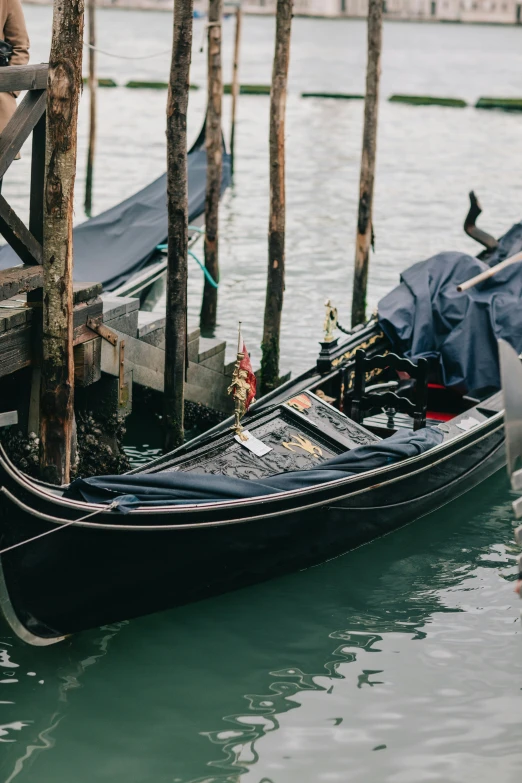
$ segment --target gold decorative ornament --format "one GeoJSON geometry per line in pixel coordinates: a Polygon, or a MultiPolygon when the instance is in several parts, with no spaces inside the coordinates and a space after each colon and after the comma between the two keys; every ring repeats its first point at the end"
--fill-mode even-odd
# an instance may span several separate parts
{"type": "Polygon", "coordinates": [[[283,447],[295,453],[295,449],[294,447],[299,448],[315,457],[319,457],[323,455],[322,449],[318,446],[311,443],[311,441],[298,434],[291,435],[292,439],[288,442],[282,442],[283,447]]]}
{"type": "Polygon", "coordinates": [[[227,391],[234,398],[234,424],[231,428],[242,441],[247,441],[248,437],[244,435],[243,429],[240,422],[251,404],[255,402],[255,394],[256,390],[255,377],[251,369],[250,361],[244,351],[244,346],[241,335],[241,322],[239,322],[238,333],[238,344],[237,357],[232,377],[232,381],[227,391]],[[241,366],[244,361],[246,355],[248,360],[246,366],[250,369],[245,369],[245,365],[241,366]]]}
{"type": "Polygon", "coordinates": [[[243,433],[243,429],[240,422],[246,411],[246,402],[248,394],[250,390],[250,385],[247,380],[247,371],[240,369],[240,364],[244,357],[243,353],[238,353],[237,358],[232,377],[232,382],[227,391],[229,395],[232,394],[234,401],[234,412],[235,420],[232,429],[243,441],[249,440],[243,433]]]}
{"type": "Polygon", "coordinates": [[[323,327],[324,331],[324,342],[331,342],[334,338],[333,332],[337,328],[338,310],[332,304],[330,299],[327,299],[324,304],[326,311],[325,318],[323,327]]]}

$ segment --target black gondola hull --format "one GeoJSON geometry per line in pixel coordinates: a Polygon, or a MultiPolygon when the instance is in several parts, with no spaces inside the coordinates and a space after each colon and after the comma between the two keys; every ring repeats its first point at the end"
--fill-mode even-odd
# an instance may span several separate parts
{"type": "MultiPolygon", "coordinates": [[[[1,599],[6,617],[28,641],[54,640],[70,633],[180,605],[312,565],[348,551],[426,515],[468,491],[502,467],[505,462],[503,425],[501,413],[463,436],[404,464],[327,487],[319,487],[293,498],[278,497],[248,503],[157,513],[146,520],[155,529],[133,529],[128,517],[120,516],[121,524],[116,530],[102,524],[114,522],[114,514],[100,513],[93,526],[73,526],[4,554],[1,559],[3,578],[1,599]]],[[[45,515],[65,521],[79,517],[79,513],[24,482],[8,463],[2,463],[2,484],[4,488],[3,514],[8,516],[9,539],[4,544],[15,543],[56,527],[45,515]]]]}

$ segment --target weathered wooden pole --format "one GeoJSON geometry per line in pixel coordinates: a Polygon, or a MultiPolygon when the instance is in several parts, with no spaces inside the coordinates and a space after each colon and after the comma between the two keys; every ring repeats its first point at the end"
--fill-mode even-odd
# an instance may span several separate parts
{"type": "MultiPolygon", "coordinates": [[[[205,240],[204,244],[205,266],[213,280],[219,282],[218,232],[219,206],[222,176],[222,96],[223,92],[222,69],[222,28],[223,0],[209,0],[208,17],[208,94],[206,128],[207,174],[205,216],[205,240]]],[[[201,330],[205,333],[212,333],[216,325],[217,313],[217,289],[209,283],[205,276],[200,322],[201,330]]]]}
{"type": "Polygon", "coordinates": [[[242,19],[242,13],[241,2],[239,2],[236,9],[236,20],[235,39],[232,80],[232,99],[231,122],[230,144],[231,166],[231,172],[234,173],[235,153],[235,136],[237,107],[237,103],[240,90],[239,75],[240,45],[241,41],[242,19]]]}
{"type": "Polygon", "coordinates": [[[270,114],[270,139],[269,143],[270,165],[270,200],[268,246],[268,271],[262,347],[261,374],[261,393],[266,393],[277,386],[279,378],[279,350],[281,319],[285,281],[285,124],[287,87],[290,52],[290,43],[293,0],[278,0],[276,15],[276,36],[271,91],[270,114]]]}
{"type": "Polygon", "coordinates": [[[96,47],[96,28],[95,24],[96,6],[96,0],[88,0],[88,21],[89,43],[89,67],[88,82],[90,101],[89,128],[89,144],[88,149],[84,206],[86,215],[90,217],[92,213],[93,166],[94,166],[96,135],[97,97],[96,56],[95,45],[96,47]]]}
{"type": "Polygon", "coordinates": [[[82,83],[82,59],[84,14],[83,0],[54,0],[52,37],[47,88],[47,125],[43,239],[43,350],[41,388],[40,445],[40,465],[43,478],[57,484],[68,482],[71,463],[71,447],[74,423],[73,304],[72,270],[73,264],[72,230],[74,185],[76,170],[78,104],[82,83]]]}
{"type": "Polygon", "coordinates": [[[370,249],[373,235],[372,214],[376,156],[379,86],[381,67],[383,0],[369,0],[368,23],[367,28],[368,46],[365,107],[360,183],[360,196],[359,200],[352,302],[352,326],[365,322],[366,314],[366,298],[370,249]]]}
{"type": "Polygon", "coordinates": [[[175,0],[174,13],[173,44],[167,108],[167,131],[168,259],[166,295],[166,327],[164,397],[165,450],[169,451],[182,443],[184,438],[184,386],[186,363],[187,310],[188,208],[187,141],[187,116],[193,29],[193,0],[175,0]]]}

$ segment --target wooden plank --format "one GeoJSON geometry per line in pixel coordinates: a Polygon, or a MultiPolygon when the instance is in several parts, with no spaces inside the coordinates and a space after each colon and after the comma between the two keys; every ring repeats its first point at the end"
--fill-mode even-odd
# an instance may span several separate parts
{"type": "Polygon", "coordinates": [[[7,68],[0,69],[0,92],[11,92],[29,90],[45,90],[47,85],[48,67],[46,63],[31,65],[12,65],[7,68]]]}
{"type": "Polygon", "coordinates": [[[32,265],[41,265],[43,256],[42,245],[36,239],[16,214],[4,197],[0,195],[0,232],[9,244],[25,264],[32,265]]]}
{"type": "Polygon", "coordinates": [[[73,282],[73,302],[75,305],[81,302],[90,300],[99,297],[103,291],[103,287],[101,283],[97,282],[73,282]]]}
{"type": "Polygon", "coordinates": [[[4,301],[20,294],[35,290],[42,287],[43,283],[43,270],[41,266],[31,265],[22,265],[0,271],[0,301],[4,301]]]}
{"type": "Polygon", "coordinates": [[[101,379],[101,337],[95,337],[76,346],[74,350],[74,369],[75,383],[80,386],[85,387],[91,385],[101,379]]]}
{"type": "Polygon", "coordinates": [[[45,111],[46,107],[46,90],[37,90],[27,93],[0,136],[0,178],[2,178],[45,111]]]}
{"type": "Polygon", "coordinates": [[[165,351],[155,347],[123,333],[114,330],[118,337],[118,343],[114,346],[103,340],[102,347],[101,368],[103,372],[118,378],[120,373],[119,352],[119,345],[121,341],[125,341],[125,373],[132,371],[134,383],[159,391],[163,391],[164,385],[164,375],[165,351]]]}
{"type": "Polygon", "coordinates": [[[30,324],[26,324],[0,334],[0,377],[10,374],[31,364],[31,339],[32,329],[30,324]]]}
{"type": "Polygon", "coordinates": [[[75,328],[87,324],[88,320],[101,318],[103,307],[102,300],[98,298],[88,302],[84,302],[74,305],[73,312],[73,327],[75,328]]]}

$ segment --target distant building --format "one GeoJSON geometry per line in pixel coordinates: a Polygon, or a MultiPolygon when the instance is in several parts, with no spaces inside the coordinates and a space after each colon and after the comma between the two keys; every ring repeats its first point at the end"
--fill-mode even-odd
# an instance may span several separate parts
{"type": "MultiPolygon", "coordinates": [[[[389,19],[420,21],[443,21],[510,24],[522,24],[522,0],[383,0],[384,18],[389,19]]],[[[294,0],[295,14],[304,16],[361,18],[367,16],[368,0],[294,0]]],[[[261,14],[274,14],[278,0],[243,0],[244,13],[261,14]]],[[[195,0],[195,8],[202,11],[206,8],[207,0],[195,0]]]]}

